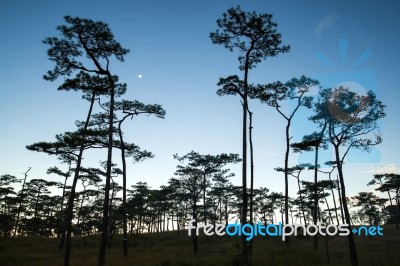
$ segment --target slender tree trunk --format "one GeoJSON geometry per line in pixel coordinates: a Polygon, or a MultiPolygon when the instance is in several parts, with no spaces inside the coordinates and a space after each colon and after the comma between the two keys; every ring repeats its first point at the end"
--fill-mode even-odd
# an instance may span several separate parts
{"type": "Polygon", "coordinates": [[[343,207],[342,200],[341,191],[341,187],[339,179],[339,175],[337,175],[338,189],[339,200],[341,215],[342,224],[345,224],[344,217],[343,207]]]}
{"type": "MultiPolygon", "coordinates": [[[[319,138],[317,141],[315,148],[315,152],[314,173],[314,207],[313,220],[315,225],[317,225],[317,220],[318,200],[318,179],[319,149],[321,143],[323,139],[324,133],[325,131],[327,126],[327,122],[325,122],[323,127],[320,133],[319,134],[319,138]]],[[[317,233],[314,237],[314,250],[318,250],[318,235],[317,233]]]]}
{"type": "MultiPolygon", "coordinates": [[[[288,119],[285,133],[286,137],[286,142],[285,161],[284,169],[285,181],[285,201],[284,205],[285,211],[284,209],[285,219],[285,224],[289,224],[289,217],[288,212],[289,214],[289,209],[288,180],[289,171],[288,170],[290,145],[290,137],[289,132],[291,121],[292,120],[288,119]]],[[[285,243],[288,244],[290,239],[288,235],[285,239],[285,243]]]]}
{"type": "Polygon", "coordinates": [[[103,207],[103,214],[101,228],[102,231],[101,238],[99,254],[98,262],[98,266],[105,266],[105,256],[107,240],[108,228],[109,201],[110,181],[111,177],[112,163],[113,136],[114,130],[113,131],[114,118],[115,86],[113,78],[107,69],[107,74],[110,85],[110,106],[109,115],[108,144],[107,167],[106,175],[105,194],[104,202],[103,207]]]}
{"type": "Polygon", "coordinates": [[[331,214],[331,209],[330,208],[326,197],[324,197],[324,199],[328,209],[328,212],[329,218],[332,224],[334,223],[333,218],[331,214]]]}
{"type": "MultiPolygon", "coordinates": [[[[392,198],[390,193],[389,190],[387,192],[388,194],[390,205],[392,208],[393,210],[393,207],[392,198]]],[[[397,221],[397,217],[395,216],[394,215],[395,219],[394,219],[396,226],[396,228],[399,229],[399,225],[397,221]]],[[[380,184],[383,185],[381,180],[380,184]]],[[[399,209],[400,211],[400,208],[399,209]]]]}
{"type": "MultiPolygon", "coordinates": [[[[82,158],[85,145],[82,143],[80,147],[79,152],[77,159],[74,177],[68,201],[67,210],[65,216],[64,224],[64,228],[62,234],[59,245],[59,249],[63,249],[64,241],[65,240],[66,244],[64,258],[64,266],[68,266],[69,264],[71,245],[72,220],[73,216],[73,208],[75,197],[75,191],[78,179],[81,166],[82,158]],[[64,234],[66,230],[66,235],[64,234]],[[66,236],[66,241],[65,238],[66,236]]],[[[92,112],[96,94],[93,90],[92,94],[89,111],[83,129],[82,140],[86,140],[86,133],[89,123],[92,112]]]]}
{"type": "MultiPolygon", "coordinates": [[[[314,225],[317,225],[317,221],[318,201],[318,163],[319,147],[319,143],[318,143],[315,148],[315,154],[314,173],[314,204],[313,221],[314,225]]],[[[316,251],[318,248],[318,234],[315,234],[314,237],[314,250],[316,251]]]]}
{"type": "Polygon", "coordinates": [[[40,187],[36,197],[34,212],[34,217],[36,220],[38,213],[38,207],[40,192],[41,188],[40,187]]]}
{"type": "MultiPolygon", "coordinates": [[[[249,118],[249,136],[250,156],[250,204],[249,208],[250,214],[250,224],[253,225],[253,208],[254,178],[254,162],[253,151],[252,132],[253,128],[252,123],[252,117],[253,113],[248,110],[249,118]]],[[[253,237],[249,242],[249,247],[250,263],[251,265],[251,259],[253,247],[253,237]]]]}
{"type": "MultiPolygon", "coordinates": [[[[248,202],[247,191],[247,104],[248,106],[247,99],[247,94],[243,101],[243,127],[242,158],[242,201],[241,224],[243,225],[247,223],[247,212],[248,214],[247,206],[248,202]]],[[[242,266],[249,265],[248,243],[247,243],[245,235],[242,235],[242,249],[241,253],[242,259],[242,266]]]]}
{"type": "Polygon", "coordinates": [[[162,221],[161,219],[162,225],[162,232],[165,232],[165,224],[166,218],[165,211],[164,209],[161,213],[161,215],[162,221]]]}
{"type": "Polygon", "coordinates": [[[206,213],[206,175],[204,172],[203,177],[203,218],[205,226],[207,224],[206,213]]]}
{"type": "Polygon", "coordinates": [[[121,144],[120,150],[121,150],[122,171],[123,177],[123,199],[122,203],[123,221],[123,257],[126,257],[128,248],[127,243],[128,239],[127,230],[127,205],[126,194],[127,186],[126,182],[127,176],[126,169],[125,148],[125,144],[123,139],[122,128],[121,129],[122,123],[128,116],[126,116],[121,120],[119,121],[118,126],[118,131],[121,144]]]}
{"type": "Polygon", "coordinates": [[[228,218],[229,220],[228,216],[229,218],[228,211],[228,201],[226,198],[225,203],[225,224],[227,227],[228,223],[228,218]]]}
{"type": "MultiPolygon", "coordinates": [[[[84,189],[82,193],[82,197],[80,205],[80,207],[78,208],[82,209],[85,197],[84,195],[85,195],[86,188],[84,185],[84,189]]],[[[78,214],[77,225],[79,227],[81,215],[78,214]]]]}
{"type": "Polygon", "coordinates": [[[218,205],[219,211],[219,223],[222,224],[222,219],[223,215],[222,206],[223,204],[222,199],[220,196],[218,205]]]}
{"type": "Polygon", "coordinates": [[[290,215],[292,223],[293,224],[294,224],[293,217],[293,213],[291,208],[290,213],[290,215]]]}
{"type": "MultiPolygon", "coordinates": [[[[337,207],[336,200],[334,192],[333,186],[331,186],[331,191],[333,199],[333,200],[335,211],[337,224],[339,225],[338,209],[337,207]]],[[[332,183],[331,176],[333,170],[329,173],[329,179],[332,183]]]]}
{"type": "Polygon", "coordinates": [[[111,241],[114,234],[114,231],[112,225],[114,221],[114,212],[111,212],[115,195],[115,183],[112,177],[111,178],[111,198],[110,198],[108,206],[109,206],[109,212],[108,227],[109,235],[108,233],[107,241],[108,247],[111,248],[111,241]]]}
{"type": "MultiPolygon", "coordinates": [[[[197,215],[196,194],[196,181],[195,179],[194,186],[193,205],[193,219],[195,220],[194,224],[195,229],[197,226],[197,222],[198,223],[197,219],[197,215]]],[[[193,249],[195,255],[197,255],[198,244],[197,231],[198,230],[194,229],[192,229],[192,233],[193,249]]]]}
{"type": "MultiPolygon", "coordinates": [[[[68,171],[65,176],[65,179],[63,187],[62,195],[61,199],[60,214],[61,215],[63,214],[64,206],[64,202],[66,186],[68,178],[70,175],[71,169],[71,165],[72,163],[70,159],[69,164],[69,166],[68,171]]],[[[65,235],[65,229],[64,231],[62,227],[63,227],[62,222],[59,222],[57,236],[57,238],[60,238],[60,233],[64,233],[64,237],[65,235]],[[64,232],[61,232],[62,231],[64,232]]]]}
{"type": "Polygon", "coordinates": [[[353,235],[351,231],[352,231],[352,227],[348,208],[347,203],[345,188],[344,179],[342,169],[342,162],[339,153],[339,147],[338,145],[334,145],[335,150],[335,154],[337,165],[341,188],[342,193],[341,194],[342,203],[345,216],[346,222],[348,225],[348,229],[350,230],[350,234],[348,236],[349,249],[350,253],[351,260],[352,266],[358,266],[358,260],[357,255],[356,248],[353,235]]]}
{"type": "Polygon", "coordinates": [[[172,227],[172,231],[174,231],[174,216],[173,211],[172,209],[171,214],[172,227]]]}
{"type": "Polygon", "coordinates": [[[300,178],[300,172],[298,176],[297,175],[297,180],[298,184],[299,194],[301,206],[303,217],[305,225],[306,226],[307,226],[306,215],[305,216],[304,204],[303,197],[301,192],[300,181],[299,176],[300,178]]]}
{"type": "Polygon", "coordinates": [[[31,167],[29,167],[27,171],[24,174],[24,180],[22,185],[20,198],[19,203],[17,215],[16,221],[15,228],[14,232],[13,237],[16,237],[17,229],[18,231],[19,222],[19,218],[20,216],[22,203],[24,195],[23,195],[25,187],[26,180],[28,175],[28,173],[31,169],[31,167]]]}
{"type": "Polygon", "coordinates": [[[177,233],[179,237],[180,234],[180,220],[179,211],[177,214],[177,230],[178,232],[177,233]]]}

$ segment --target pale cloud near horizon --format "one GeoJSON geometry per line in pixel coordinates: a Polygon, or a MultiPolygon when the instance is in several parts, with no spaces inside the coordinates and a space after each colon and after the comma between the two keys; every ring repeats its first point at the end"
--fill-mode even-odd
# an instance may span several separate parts
{"type": "Polygon", "coordinates": [[[373,174],[398,173],[400,173],[400,165],[398,164],[382,164],[378,166],[370,166],[369,170],[366,171],[366,173],[373,174]]]}
{"type": "Polygon", "coordinates": [[[333,26],[334,26],[335,23],[339,16],[335,14],[330,14],[328,15],[318,22],[314,29],[315,34],[319,37],[321,37],[324,31],[329,28],[333,26]]]}

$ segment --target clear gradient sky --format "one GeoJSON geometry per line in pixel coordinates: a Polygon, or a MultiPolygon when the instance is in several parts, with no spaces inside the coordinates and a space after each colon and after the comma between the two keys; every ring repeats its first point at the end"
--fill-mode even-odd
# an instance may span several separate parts
{"type": "MultiPolygon", "coordinates": [[[[370,154],[353,153],[345,167],[345,180],[349,194],[371,190],[366,184],[378,172],[400,172],[399,139],[400,92],[398,78],[400,74],[400,54],[398,46],[400,39],[400,4],[396,1],[293,1],[259,0],[233,1],[221,0],[149,1],[0,1],[1,62],[0,133],[0,174],[11,174],[21,178],[29,166],[33,167],[28,178],[58,179],[46,174],[46,169],[59,163],[54,157],[26,150],[25,146],[40,141],[53,141],[56,134],[75,129],[74,122],[85,118],[88,106],[78,93],[56,91],[62,80],[51,83],[41,78],[53,66],[46,55],[47,47],[41,42],[45,37],[57,35],[56,26],[64,23],[63,16],[68,15],[100,20],[109,24],[116,38],[122,46],[131,50],[123,63],[112,61],[111,68],[129,87],[124,99],[162,104],[166,112],[166,118],[162,120],[150,117],[136,118],[125,125],[126,139],[154,153],[156,158],[128,167],[128,185],[145,180],[153,189],[167,183],[168,178],[173,176],[177,163],[172,156],[176,153],[183,155],[193,150],[202,154],[241,153],[241,106],[238,97],[216,96],[218,78],[239,73],[237,55],[220,46],[213,45],[208,34],[216,29],[216,20],[230,7],[240,5],[243,10],[273,14],[284,44],[291,44],[291,52],[266,60],[250,73],[250,82],[265,83],[278,80],[284,81],[302,75],[319,79],[324,87],[334,86],[341,83],[352,84],[362,91],[373,89],[387,107],[387,116],[381,124],[383,143],[370,154]]],[[[267,187],[274,191],[283,191],[284,183],[283,174],[276,173],[273,169],[283,165],[284,147],[284,121],[273,109],[252,100],[250,106],[254,113],[255,185],[267,187]]],[[[313,127],[300,113],[295,119],[292,133],[296,142],[313,127]]],[[[85,166],[98,166],[98,161],[106,159],[106,151],[98,151],[85,154],[85,166]]],[[[232,180],[235,185],[240,185],[240,165],[230,167],[237,174],[232,180]]],[[[293,196],[297,191],[294,178],[290,184],[290,192],[293,196]]],[[[290,163],[295,164],[302,160],[295,155],[290,163]]],[[[311,173],[302,177],[311,181],[311,173]]],[[[119,154],[115,152],[115,159],[119,161],[119,154]]],[[[331,160],[329,152],[324,158],[331,160]]]]}

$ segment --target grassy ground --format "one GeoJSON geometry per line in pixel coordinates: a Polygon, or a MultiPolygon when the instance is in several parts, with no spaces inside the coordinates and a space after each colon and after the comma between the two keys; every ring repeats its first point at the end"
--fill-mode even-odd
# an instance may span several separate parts
{"type": "MultiPolygon", "coordinates": [[[[106,265],[158,265],[162,266],[175,265],[186,266],[193,265],[234,265],[237,260],[240,246],[240,239],[235,237],[200,237],[197,257],[192,252],[191,238],[187,236],[187,232],[182,232],[178,237],[175,232],[165,232],[158,237],[154,234],[146,234],[142,236],[134,236],[129,239],[128,257],[122,259],[122,239],[120,235],[114,237],[111,249],[107,249],[106,260],[106,265]]],[[[288,247],[278,237],[266,239],[259,237],[254,237],[253,265],[350,265],[347,237],[340,237],[330,238],[328,243],[330,262],[328,262],[324,238],[320,238],[319,251],[313,251],[313,237],[291,237],[288,247]]],[[[19,265],[62,265],[64,252],[57,249],[58,240],[45,238],[31,238],[16,238],[0,239],[0,265],[8,266],[19,265]]],[[[390,265],[400,265],[400,230],[396,230],[394,226],[384,226],[384,236],[373,237],[359,236],[355,237],[359,261],[359,265],[375,265],[379,266],[390,265]]],[[[82,238],[74,238],[71,257],[71,265],[97,265],[99,242],[99,237],[94,236],[86,239],[85,245],[82,238]]]]}

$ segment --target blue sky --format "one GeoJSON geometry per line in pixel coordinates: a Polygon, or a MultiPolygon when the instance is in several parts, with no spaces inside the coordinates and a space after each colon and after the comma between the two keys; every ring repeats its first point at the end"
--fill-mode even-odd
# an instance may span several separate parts
{"type": "MultiPolygon", "coordinates": [[[[41,42],[45,37],[57,35],[56,26],[62,24],[64,15],[79,16],[108,23],[118,41],[131,51],[126,57],[124,63],[113,61],[110,69],[129,85],[125,99],[162,104],[167,113],[164,120],[148,117],[139,117],[125,124],[126,139],[154,153],[155,158],[136,165],[130,164],[128,185],[144,180],[154,188],[166,183],[175,171],[177,163],[171,156],[176,153],[183,155],[192,150],[205,154],[230,153],[241,153],[241,107],[238,97],[219,97],[215,92],[219,78],[238,73],[237,54],[211,43],[208,34],[216,29],[216,20],[230,7],[240,5],[243,10],[273,14],[284,44],[291,44],[291,52],[268,59],[250,72],[250,82],[265,83],[277,80],[283,81],[304,75],[319,79],[324,87],[344,83],[358,85],[360,90],[374,90],[386,106],[387,116],[381,124],[383,143],[370,154],[352,154],[352,160],[345,164],[347,191],[351,194],[372,189],[365,185],[378,172],[400,172],[398,131],[400,107],[397,102],[400,97],[397,79],[400,73],[398,44],[400,37],[398,10],[400,5],[395,1],[286,1],[260,0],[234,1],[172,1],[4,1],[0,3],[1,54],[0,141],[0,174],[12,174],[20,177],[31,166],[30,178],[58,178],[45,175],[46,169],[59,163],[55,158],[26,150],[24,146],[40,141],[53,141],[55,135],[74,128],[74,122],[85,118],[88,106],[78,93],[60,92],[56,89],[62,81],[50,82],[43,80],[42,76],[53,67],[46,54],[47,47],[41,42]]],[[[250,105],[254,113],[255,185],[267,187],[274,191],[283,191],[283,176],[272,169],[283,165],[284,147],[284,120],[272,109],[253,100],[250,105]]],[[[298,140],[313,127],[300,112],[293,127],[294,140],[298,140]]],[[[85,155],[85,165],[98,166],[98,162],[106,158],[106,152],[95,151],[85,155]]],[[[231,180],[240,185],[240,165],[230,167],[238,175],[231,180]]],[[[291,180],[291,194],[296,193],[295,180],[291,180]]],[[[290,163],[296,164],[300,159],[295,155],[290,163]]],[[[304,179],[311,179],[311,173],[304,175],[304,179]]],[[[324,157],[330,159],[329,153],[324,157]]]]}

